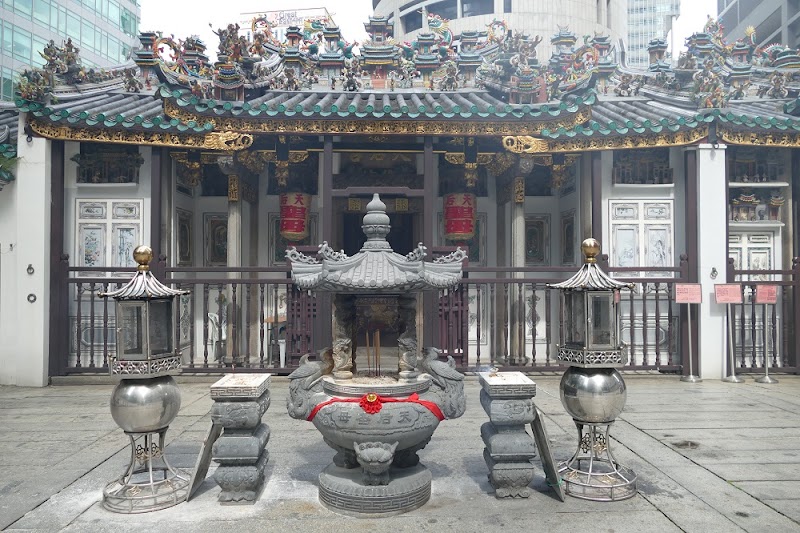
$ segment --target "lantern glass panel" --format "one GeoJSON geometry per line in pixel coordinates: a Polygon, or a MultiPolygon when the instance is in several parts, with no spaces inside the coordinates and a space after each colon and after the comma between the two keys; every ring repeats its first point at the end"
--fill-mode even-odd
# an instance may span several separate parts
{"type": "Polygon", "coordinates": [[[172,336],[173,331],[172,324],[172,304],[171,300],[154,300],[149,303],[149,328],[150,356],[156,356],[173,353],[172,336]]]}
{"type": "Polygon", "coordinates": [[[609,347],[613,345],[615,328],[614,312],[613,305],[613,293],[594,293],[589,296],[590,308],[590,346],[595,347],[609,347]]]}
{"type": "Polygon", "coordinates": [[[117,307],[118,316],[117,320],[118,324],[117,336],[118,340],[118,355],[120,359],[131,360],[139,360],[146,359],[146,354],[144,349],[145,343],[144,303],[140,302],[118,302],[117,307]]]}
{"type": "Polygon", "coordinates": [[[586,345],[586,294],[582,291],[569,291],[564,293],[564,300],[562,321],[564,325],[564,345],[582,348],[586,345]]]}

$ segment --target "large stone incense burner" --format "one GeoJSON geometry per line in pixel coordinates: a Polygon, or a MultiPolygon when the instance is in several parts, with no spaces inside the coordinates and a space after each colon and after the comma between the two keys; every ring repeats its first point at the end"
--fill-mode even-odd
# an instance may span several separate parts
{"type": "Polygon", "coordinates": [[[452,288],[460,282],[465,254],[462,249],[432,262],[424,262],[425,249],[422,245],[406,256],[395,253],[385,239],[391,228],[385,205],[375,193],[361,226],[368,239],[360,251],[351,257],[322,244],[317,258],[308,257],[291,248],[287,251],[295,284],[302,289],[334,292],[332,317],[333,335],[332,347],[322,351],[315,362],[302,358],[302,366],[290,375],[290,393],[286,407],[293,418],[311,421],[322,434],[326,443],[336,451],[333,461],[319,476],[320,503],[334,511],[357,516],[387,516],[415,509],[428,501],[431,491],[431,474],[419,461],[417,452],[425,447],[441,420],[460,417],[464,412],[463,375],[457,372],[452,358],[442,361],[436,348],[424,348],[422,357],[417,356],[416,304],[419,291],[452,288]],[[367,371],[356,371],[355,332],[359,323],[357,298],[388,294],[397,298],[397,315],[393,328],[397,331],[398,354],[396,371],[382,373],[380,361],[380,331],[375,332],[372,358],[367,351],[367,371]]]}

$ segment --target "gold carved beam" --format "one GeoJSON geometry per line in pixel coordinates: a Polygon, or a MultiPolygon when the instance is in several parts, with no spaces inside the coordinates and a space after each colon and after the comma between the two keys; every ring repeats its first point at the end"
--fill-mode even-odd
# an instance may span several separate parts
{"type": "Polygon", "coordinates": [[[580,139],[557,140],[543,139],[525,135],[503,136],[503,147],[511,153],[522,154],[559,153],[568,152],[593,151],[615,149],[628,149],[690,145],[708,136],[708,126],[703,126],[695,129],[673,133],[647,135],[625,136],[607,138],[601,137],[588,137],[580,139]]]}
{"type": "Polygon", "coordinates": [[[228,131],[204,133],[183,133],[128,131],[105,129],[74,128],[46,123],[32,118],[29,123],[34,132],[45,138],[71,141],[108,143],[174,147],[226,151],[236,151],[248,148],[252,145],[253,139],[252,135],[228,131]]]}
{"type": "Polygon", "coordinates": [[[510,121],[438,120],[379,120],[367,118],[359,120],[314,119],[310,118],[294,120],[269,117],[240,118],[236,117],[211,117],[193,113],[169,100],[165,100],[164,110],[167,115],[185,122],[195,121],[198,125],[210,122],[218,129],[249,133],[272,134],[353,134],[386,136],[393,135],[429,135],[482,136],[527,135],[537,134],[546,129],[553,130],[561,128],[568,129],[591,120],[591,110],[587,108],[560,119],[540,122],[526,120],[510,121]]]}
{"type": "Polygon", "coordinates": [[[733,131],[727,131],[718,127],[718,133],[724,142],[730,144],[757,146],[788,147],[800,147],[800,134],[784,133],[775,133],[771,134],[733,131]]]}

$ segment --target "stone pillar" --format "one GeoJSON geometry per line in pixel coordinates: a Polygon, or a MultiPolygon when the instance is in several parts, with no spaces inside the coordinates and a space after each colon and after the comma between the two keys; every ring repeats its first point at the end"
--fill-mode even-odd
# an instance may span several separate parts
{"type": "MultiPolygon", "coordinates": [[[[524,203],[525,199],[524,188],[524,177],[515,177],[513,184],[511,211],[511,268],[520,268],[525,266],[525,214],[524,203]]],[[[525,324],[524,311],[520,309],[520,291],[523,292],[522,306],[526,305],[524,299],[524,285],[514,284],[509,292],[510,303],[509,332],[510,351],[508,365],[522,365],[527,364],[527,358],[524,347],[525,324]]],[[[525,274],[521,272],[513,272],[512,277],[521,280],[525,274]]]]}
{"type": "Polygon", "coordinates": [[[483,372],[478,375],[481,386],[480,402],[491,421],[481,425],[481,436],[486,446],[483,453],[485,461],[489,469],[489,481],[495,489],[496,498],[517,497],[527,498],[532,494],[529,485],[535,475],[531,459],[535,457],[535,441],[525,430],[525,426],[533,422],[536,415],[533,399],[536,393],[536,384],[520,372],[501,372],[489,373],[483,372]]]}
{"type": "Polygon", "coordinates": [[[211,396],[214,401],[211,412],[212,422],[223,426],[223,434],[214,444],[212,450],[213,460],[220,464],[213,477],[222,490],[218,498],[221,503],[254,503],[259,495],[264,483],[264,473],[269,455],[266,447],[270,434],[270,426],[260,421],[270,405],[269,385],[271,380],[271,374],[229,374],[211,386],[211,396]]]}
{"type": "Polygon", "coordinates": [[[697,262],[697,281],[702,285],[703,301],[696,312],[699,330],[699,344],[696,350],[699,362],[699,368],[693,371],[703,379],[719,379],[724,377],[727,344],[725,324],[726,306],[716,304],[714,297],[714,284],[724,282],[727,260],[726,145],[701,144],[696,148],[697,156],[697,225],[693,230],[697,232],[698,253],[697,262]],[[709,199],[719,199],[712,203],[709,199]]]}
{"type": "Polygon", "coordinates": [[[0,384],[42,387],[48,384],[50,332],[49,328],[51,265],[51,197],[50,175],[52,165],[50,140],[35,136],[28,142],[24,133],[25,114],[21,112],[17,145],[18,159],[15,181],[5,186],[0,206],[4,211],[0,217],[4,225],[0,232],[2,238],[0,282],[0,303],[5,321],[0,326],[4,341],[0,347],[0,384]]]}

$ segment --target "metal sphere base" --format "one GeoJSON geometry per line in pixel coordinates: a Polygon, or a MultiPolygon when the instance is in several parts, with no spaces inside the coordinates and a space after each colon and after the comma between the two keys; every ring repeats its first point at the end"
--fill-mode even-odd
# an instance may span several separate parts
{"type": "Polygon", "coordinates": [[[619,464],[614,458],[610,448],[609,432],[613,421],[606,424],[587,424],[574,419],[579,435],[578,448],[571,459],[560,464],[558,470],[564,484],[565,492],[571,496],[581,499],[596,501],[619,501],[633,497],[637,492],[636,482],[637,476],[632,470],[619,464]]]}
{"type": "Polygon", "coordinates": [[[702,379],[695,375],[683,375],[685,376],[681,376],[680,381],[685,382],[693,383],[697,383],[702,382],[702,379]]]}
{"type": "Polygon", "coordinates": [[[130,439],[131,457],[127,469],[120,478],[107,484],[103,491],[103,507],[112,512],[127,514],[142,513],[164,509],[185,501],[189,490],[190,476],[186,473],[170,466],[164,453],[165,436],[167,428],[151,433],[126,433],[130,439]],[[142,439],[144,444],[137,444],[137,439],[142,439]]]}

